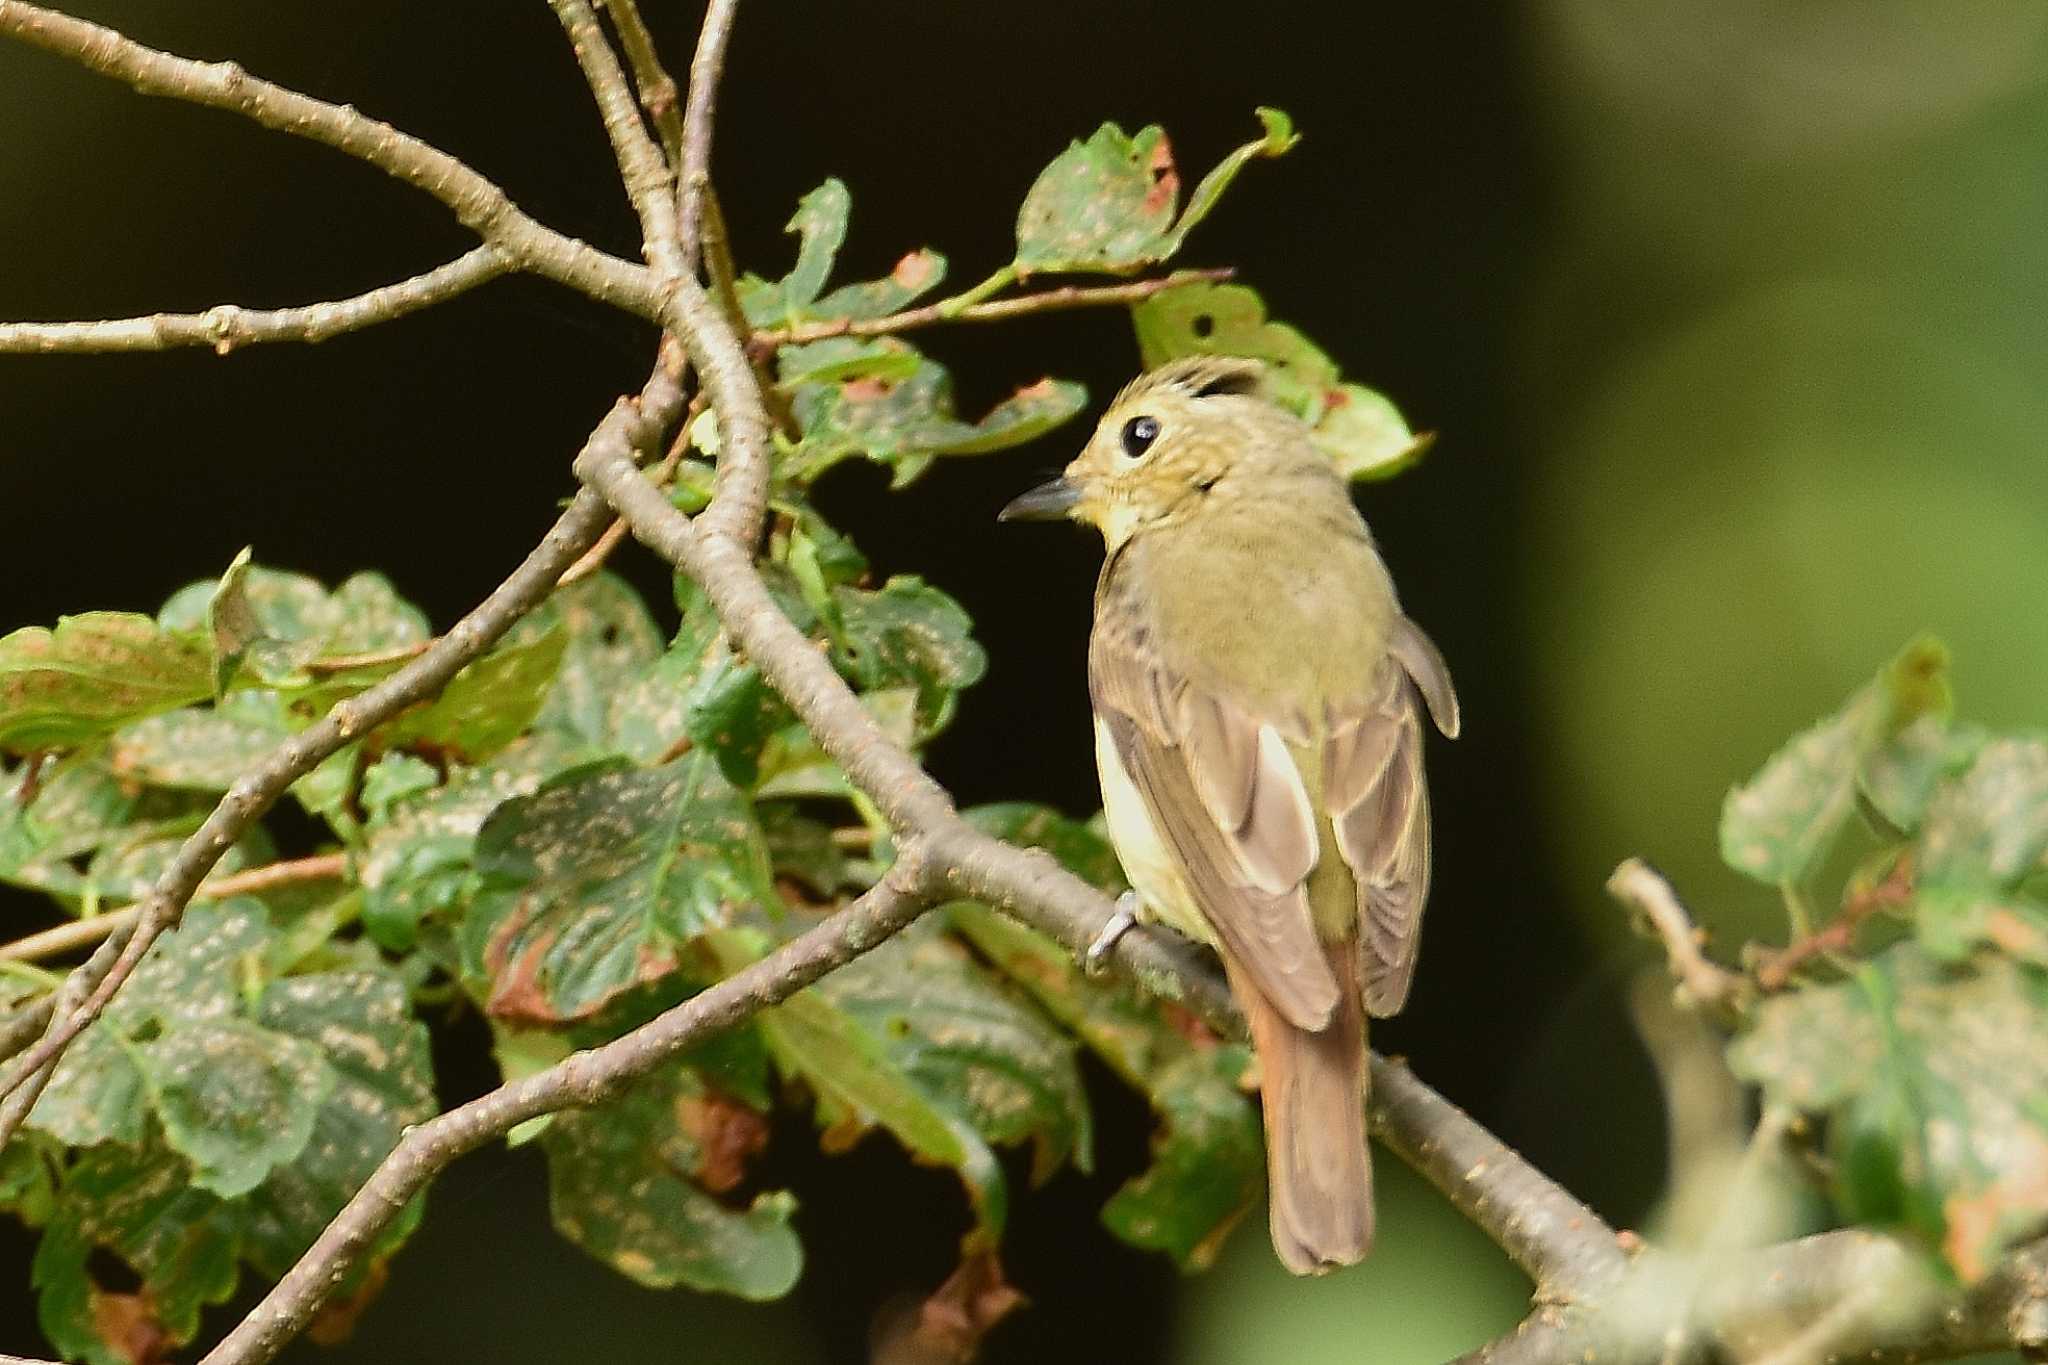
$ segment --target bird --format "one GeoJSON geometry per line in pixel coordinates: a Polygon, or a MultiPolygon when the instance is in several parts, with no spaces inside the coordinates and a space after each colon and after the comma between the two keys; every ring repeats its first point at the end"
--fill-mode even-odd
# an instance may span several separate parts
{"type": "Polygon", "coordinates": [[[1449,738],[1461,728],[1458,701],[1441,652],[1401,610],[1391,578],[1341,476],[1303,421],[1274,397],[1272,373],[1259,360],[1199,355],[1168,362],[1137,377],[1113,400],[1081,453],[1054,479],[1010,501],[1000,521],[1076,519],[1100,530],[1107,551],[1096,589],[1087,663],[1096,757],[1108,834],[1132,888],[1086,958],[1098,968],[1134,921],[1161,923],[1217,951],[1258,1055],[1267,1150],[1270,1235],[1279,1260],[1295,1274],[1318,1274],[1363,1260],[1374,1239],[1372,1177],[1364,1114],[1370,1078],[1366,1020],[1398,1013],[1409,996],[1431,870],[1431,820],[1423,766],[1423,717],[1449,738]]]}

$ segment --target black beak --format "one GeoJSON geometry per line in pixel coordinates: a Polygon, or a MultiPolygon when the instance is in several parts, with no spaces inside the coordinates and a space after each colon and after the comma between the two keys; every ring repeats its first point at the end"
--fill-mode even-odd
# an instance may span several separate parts
{"type": "Polygon", "coordinates": [[[1061,476],[1032,489],[1010,501],[998,514],[998,521],[1054,520],[1066,517],[1081,499],[1081,489],[1073,482],[1061,476]]]}

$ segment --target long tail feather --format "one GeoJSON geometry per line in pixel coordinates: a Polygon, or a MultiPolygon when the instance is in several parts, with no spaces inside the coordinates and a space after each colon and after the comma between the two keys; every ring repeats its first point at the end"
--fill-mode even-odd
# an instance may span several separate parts
{"type": "Polygon", "coordinates": [[[1234,991],[1249,1020],[1260,1063],[1270,1189],[1269,1221],[1273,1245],[1283,1263],[1295,1274],[1317,1274],[1362,1260],[1371,1248],[1374,1228],[1373,1187],[1364,1116],[1369,1075],[1365,1017],[1357,979],[1355,944],[1347,942],[1327,946],[1340,985],[1339,1004],[1326,1029],[1312,1033],[1290,1024],[1226,958],[1234,991]]]}

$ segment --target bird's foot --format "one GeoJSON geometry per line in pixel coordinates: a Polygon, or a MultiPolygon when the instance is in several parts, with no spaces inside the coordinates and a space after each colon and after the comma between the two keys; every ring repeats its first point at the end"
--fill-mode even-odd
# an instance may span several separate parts
{"type": "Polygon", "coordinates": [[[1100,976],[1106,973],[1110,956],[1117,944],[1138,922],[1139,897],[1135,891],[1126,891],[1117,899],[1115,912],[1086,950],[1083,961],[1086,973],[1091,976],[1100,976]]]}

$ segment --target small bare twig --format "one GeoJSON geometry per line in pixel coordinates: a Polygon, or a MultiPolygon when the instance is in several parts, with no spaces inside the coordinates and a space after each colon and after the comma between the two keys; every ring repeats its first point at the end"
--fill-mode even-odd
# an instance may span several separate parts
{"type": "Polygon", "coordinates": [[[1901,855],[1883,880],[1872,886],[1857,888],[1846,895],[1837,916],[1818,929],[1811,929],[1779,952],[1764,954],[1757,963],[1755,973],[1759,987],[1768,992],[1780,991],[1790,984],[1797,971],[1818,957],[1851,951],[1860,928],[1874,913],[1910,902],[1914,892],[1911,853],[1901,855]]]}
{"type": "Polygon", "coordinates": [[[345,299],[266,310],[223,304],[197,314],[162,314],[100,321],[0,323],[0,353],[58,354],[155,352],[185,347],[206,347],[224,356],[246,345],[282,342],[316,343],[406,316],[451,299],[507,273],[514,264],[499,248],[486,244],[437,269],[345,299]]]}
{"type": "Polygon", "coordinates": [[[1698,928],[1668,880],[1647,863],[1633,857],[1620,864],[1607,882],[1607,892],[1623,904],[1639,912],[1664,945],[1671,973],[1695,1003],[1722,1011],[1739,1009],[1750,991],[1743,976],[1712,961],[1703,951],[1704,932],[1698,928]]]}
{"type": "Polygon", "coordinates": [[[603,0],[604,10],[610,15],[630,64],[639,101],[659,136],[667,162],[676,171],[681,167],[683,134],[679,89],[661,61],[651,35],[634,0],[603,0]]]}
{"type": "Polygon", "coordinates": [[[459,220],[521,268],[558,281],[590,297],[656,320],[662,309],[653,273],[542,225],[518,208],[498,185],[446,152],[345,106],[328,103],[251,76],[234,63],[203,63],[147,48],[117,31],[19,0],[0,0],[0,33],[70,59],[145,94],[179,99],[239,114],[267,127],[323,143],[424,191],[447,206],[459,220]]]}
{"type": "Polygon", "coordinates": [[[659,279],[671,279],[685,272],[678,229],[674,168],[650,136],[640,114],[635,93],[588,0],[548,0],[570,40],[572,49],[594,96],[628,195],[643,228],[643,255],[659,279]]]}
{"type": "Polygon", "coordinates": [[[726,54],[739,0],[710,0],[689,71],[689,86],[683,119],[681,160],[678,171],[681,246],[688,273],[695,274],[705,222],[704,200],[710,188],[710,161],[717,88],[723,72],[726,54]]]}
{"type": "MultiPolygon", "coordinates": [[[[343,878],[347,872],[347,856],[336,852],[277,862],[204,881],[189,897],[192,903],[220,900],[239,895],[256,894],[282,886],[343,878]]],[[[0,961],[39,961],[96,944],[113,933],[127,929],[138,917],[143,907],[138,903],[58,926],[0,945],[0,961]]]]}
{"type": "Polygon", "coordinates": [[[754,332],[748,344],[755,353],[767,353],[777,346],[811,342],[841,336],[864,337],[898,333],[949,322],[991,322],[1044,312],[1135,303],[1189,283],[1227,281],[1236,274],[1232,267],[1180,270],[1163,277],[1109,286],[1068,286],[951,309],[938,302],[871,319],[837,319],[754,332]]]}

